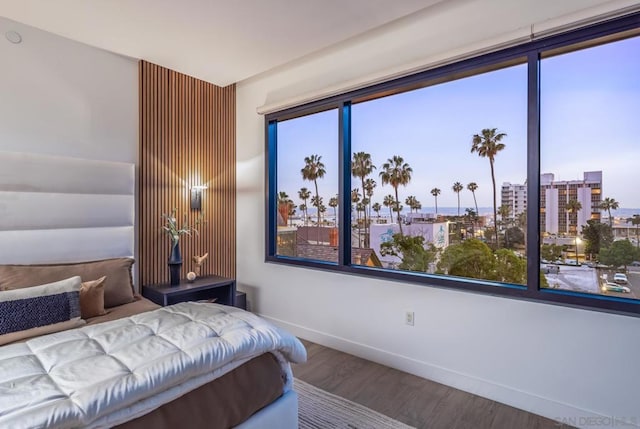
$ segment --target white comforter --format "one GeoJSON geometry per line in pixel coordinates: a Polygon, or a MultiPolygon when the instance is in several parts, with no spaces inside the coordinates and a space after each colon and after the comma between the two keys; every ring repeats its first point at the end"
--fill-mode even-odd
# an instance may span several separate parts
{"type": "Polygon", "coordinates": [[[286,361],[303,362],[306,358],[305,349],[296,338],[253,314],[231,307],[205,303],[182,303],[127,318],[36,338],[23,343],[0,347],[0,428],[109,427],[142,415],[222,375],[252,358],[272,350],[282,363],[288,379],[286,390],[291,389],[291,370],[286,361]]]}

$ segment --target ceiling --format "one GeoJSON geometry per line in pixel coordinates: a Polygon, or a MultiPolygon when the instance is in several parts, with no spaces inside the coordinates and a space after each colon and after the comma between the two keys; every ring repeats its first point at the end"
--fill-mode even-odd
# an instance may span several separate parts
{"type": "Polygon", "coordinates": [[[406,16],[445,0],[165,0],[0,0],[0,16],[93,46],[130,57],[143,59],[222,86],[243,80],[406,16]]]}

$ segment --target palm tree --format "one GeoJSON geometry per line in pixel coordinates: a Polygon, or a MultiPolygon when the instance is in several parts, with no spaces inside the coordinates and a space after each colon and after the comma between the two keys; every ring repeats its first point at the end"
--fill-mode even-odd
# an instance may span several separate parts
{"type": "Polygon", "coordinates": [[[394,200],[394,204],[393,211],[397,213],[399,218],[399,213],[401,213],[403,209],[403,205],[401,205],[398,201],[397,204],[394,200]]]}
{"type": "Polygon", "coordinates": [[[290,199],[287,193],[283,191],[280,191],[278,194],[278,204],[287,204],[290,200],[290,199]]]}
{"type": "Polygon", "coordinates": [[[294,204],[292,200],[289,200],[289,212],[288,210],[289,222],[290,226],[293,226],[293,216],[295,215],[297,206],[294,204]]]}
{"type": "Polygon", "coordinates": [[[576,264],[579,264],[578,257],[578,231],[577,212],[582,209],[582,205],[579,201],[575,199],[571,199],[566,203],[565,209],[567,213],[567,220],[568,230],[570,227],[570,223],[569,214],[576,213],[576,220],[575,241],[575,256],[576,264]]]}
{"type": "MultiPolygon", "coordinates": [[[[356,222],[358,234],[358,238],[359,244],[361,241],[361,233],[359,225],[360,215],[359,205],[361,204],[360,201],[360,195],[359,190],[360,189],[356,188],[351,191],[351,194],[352,210],[355,206],[356,212],[356,222]]],[[[359,247],[361,247],[360,244],[359,247]]]]}
{"type": "MultiPolygon", "coordinates": [[[[496,133],[497,129],[495,127],[490,129],[483,129],[480,134],[475,134],[472,138],[472,144],[471,153],[477,152],[480,157],[489,159],[491,171],[493,194],[493,201],[494,223],[497,221],[497,213],[496,190],[495,173],[494,169],[495,157],[498,153],[505,148],[505,144],[501,143],[501,140],[507,135],[504,133],[496,133]]],[[[496,226],[495,230],[496,242],[496,247],[499,247],[498,230],[496,226]]]]}
{"type": "Polygon", "coordinates": [[[476,222],[478,215],[477,217],[477,212],[472,208],[466,208],[464,217],[467,219],[467,223],[471,223],[473,229],[473,233],[475,233],[476,222]]]}
{"type": "Polygon", "coordinates": [[[619,207],[619,202],[612,198],[606,197],[602,202],[599,207],[603,210],[607,210],[609,218],[609,226],[612,227],[613,218],[612,218],[611,214],[611,210],[617,210],[619,207]]]}
{"type": "Polygon", "coordinates": [[[417,212],[417,207],[419,204],[419,202],[415,196],[411,195],[412,196],[408,196],[405,200],[405,204],[407,204],[410,208],[410,209],[412,213],[415,208],[417,212]]]}
{"type": "Polygon", "coordinates": [[[527,215],[526,211],[522,212],[517,215],[517,223],[518,227],[522,230],[524,234],[525,244],[527,243],[527,215]]]}
{"type": "Polygon", "coordinates": [[[455,182],[452,188],[455,193],[457,193],[457,215],[459,218],[460,214],[460,193],[464,188],[464,186],[459,182],[455,182]]]}
{"type": "Polygon", "coordinates": [[[317,180],[323,178],[326,173],[325,166],[321,161],[321,155],[312,154],[304,159],[305,165],[301,170],[303,180],[313,181],[315,188],[316,204],[311,203],[317,207],[317,217],[318,221],[317,228],[317,241],[319,241],[320,231],[320,218],[321,214],[319,209],[321,204],[321,200],[319,194],[317,180]]]}
{"type": "Polygon", "coordinates": [[[286,227],[290,211],[290,206],[292,203],[287,193],[283,191],[279,191],[277,200],[278,206],[278,210],[286,227]]]}
{"type": "Polygon", "coordinates": [[[498,212],[500,216],[502,224],[506,226],[508,224],[508,220],[511,213],[511,207],[508,205],[504,204],[499,207],[498,212]]]}
{"type": "Polygon", "coordinates": [[[405,186],[411,181],[412,169],[404,160],[401,156],[395,155],[393,157],[388,159],[381,167],[380,177],[383,185],[389,184],[394,188],[395,194],[396,209],[398,210],[397,218],[400,231],[400,234],[403,235],[402,225],[400,217],[400,204],[398,196],[398,186],[405,186]]]}
{"type": "Polygon", "coordinates": [[[305,204],[301,204],[299,207],[300,211],[303,213],[305,213],[305,227],[306,225],[306,219],[307,205],[305,204]]]}
{"type": "Polygon", "coordinates": [[[308,216],[307,209],[308,205],[307,204],[307,200],[311,197],[311,193],[306,187],[302,187],[298,192],[298,195],[301,200],[303,200],[304,204],[300,206],[300,210],[304,212],[305,220],[305,225],[307,225],[308,216]]]}
{"type": "Polygon", "coordinates": [[[321,202],[318,208],[319,213],[323,216],[327,209],[325,205],[323,204],[322,203],[322,198],[320,198],[321,202]]]}
{"type": "MultiPolygon", "coordinates": [[[[323,197],[319,196],[313,196],[311,199],[311,205],[317,208],[319,208],[323,203],[323,197]]],[[[318,222],[320,222],[320,220],[318,217],[318,222]]]]}
{"type": "Polygon", "coordinates": [[[632,218],[628,218],[627,221],[636,226],[636,242],[637,248],[640,248],[640,242],[639,231],[638,227],[640,226],[640,214],[634,214],[632,218]]]}
{"type": "MultiPolygon", "coordinates": [[[[357,203],[356,206],[356,212],[358,213],[358,217],[360,212],[365,212],[366,204],[365,206],[364,200],[362,201],[357,203]]],[[[358,228],[359,234],[358,233],[359,241],[359,247],[362,247],[361,244],[360,240],[361,238],[360,232],[360,228],[358,228]]]]}
{"type": "Polygon", "coordinates": [[[578,201],[576,199],[572,199],[567,202],[565,209],[567,213],[567,217],[568,223],[567,221],[568,228],[570,227],[570,223],[569,214],[576,214],[576,236],[578,235],[577,214],[577,212],[581,210],[582,208],[582,204],[578,201]]]}
{"type": "Polygon", "coordinates": [[[372,207],[373,211],[377,213],[377,218],[381,217],[379,213],[382,207],[380,204],[380,203],[377,202],[372,205],[372,207]]]}
{"type": "Polygon", "coordinates": [[[389,208],[390,214],[390,221],[394,220],[393,219],[392,209],[395,205],[395,200],[393,196],[393,195],[388,194],[390,195],[385,196],[383,200],[383,204],[384,206],[389,208]]]}
{"type": "Polygon", "coordinates": [[[354,203],[356,203],[360,201],[361,195],[359,189],[360,188],[354,188],[351,192],[351,201],[354,203]]]}
{"type": "MultiPolygon", "coordinates": [[[[364,152],[358,152],[353,155],[351,167],[352,176],[360,178],[364,196],[368,189],[365,180],[373,171],[376,168],[371,159],[371,154],[364,152]]],[[[368,247],[368,230],[367,213],[365,209],[363,215],[365,230],[365,247],[368,247]]],[[[370,192],[372,193],[375,186],[375,182],[373,182],[373,187],[370,188],[370,192]]],[[[368,186],[371,186],[370,181],[368,186]]]]}
{"type": "Polygon", "coordinates": [[[328,203],[329,207],[332,207],[334,210],[335,225],[338,225],[337,212],[337,207],[339,204],[337,195],[336,197],[331,197],[328,203]]]}
{"type": "MultiPolygon", "coordinates": [[[[509,247],[508,240],[508,236],[507,232],[509,225],[509,218],[511,211],[511,207],[504,204],[499,207],[498,212],[500,216],[500,223],[505,231],[505,244],[507,248],[509,247]]],[[[498,222],[496,222],[496,227],[497,229],[498,222]]]]}
{"type": "Polygon", "coordinates": [[[435,214],[437,220],[438,213],[437,198],[441,191],[439,188],[433,188],[430,192],[435,198],[435,214]]]}
{"type": "MultiPolygon", "coordinates": [[[[368,215],[370,219],[371,213],[371,203],[375,188],[377,184],[375,180],[371,178],[367,178],[364,182],[364,191],[367,198],[365,199],[368,207],[368,215]]],[[[365,247],[369,248],[370,242],[370,222],[365,217],[365,247]]]]}
{"type": "Polygon", "coordinates": [[[478,187],[477,183],[473,182],[471,182],[467,185],[467,189],[472,192],[474,200],[475,207],[475,211],[476,215],[479,213],[478,208],[475,192],[478,188],[478,187]]]}

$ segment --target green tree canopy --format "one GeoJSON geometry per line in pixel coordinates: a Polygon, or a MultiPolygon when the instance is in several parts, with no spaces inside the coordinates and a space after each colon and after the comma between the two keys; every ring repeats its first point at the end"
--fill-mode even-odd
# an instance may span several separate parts
{"type": "Polygon", "coordinates": [[[599,261],[603,264],[614,267],[624,266],[625,267],[635,260],[636,254],[635,250],[632,244],[629,240],[621,240],[612,242],[611,246],[601,249],[599,255],[599,261]]]}
{"type": "Polygon", "coordinates": [[[522,229],[516,226],[512,226],[505,231],[505,246],[512,248],[517,244],[521,245],[525,245],[525,235],[522,229]]]}
{"type": "Polygon", "coordinates": [[[506,249],[499,249],[495,252],[496,264],[496,280],[509,283],[520,284],[526,284],[526,260],[516,255],[512,250],[506,249]]]}
{"type": "Polygon", "coordinates": [[[559,260],[562,256],[563,246],[554,244],[542,244],[540,251],[540,257],[545,260],[553,262],[559,260]]]}
{"type": "Polygon", "coordinates": [[[611,226],[600,222],[599,220],[591,219],[587,221],[587,225],[582,225],[582,235],[585,242],[585,253],[592,255],[596,255],[600,253],[601,248],[609,247],[613,242],[613,235],[611,226]]]}
{"type": "Polygon", "coordinates": [[[444,251],[438,264],[438,270],[447,274],[456,276],[492,280],[496,279],[495,271],[496,265],[496,259],[492,251],[486,244],[479,240],[475,239],[468,239],[459,244],[450,245],[444,251]]]}
{"type": "Polygon", "coordinates": [[[381,255],[385,256],[390,255],[400,257],[402,261],[398,268],[404,270],[423,272],[427,272],[430,263],[435,261],[437,254],[437,250],[434,245],[429,243],[425,249],[424,236],[406,236],[402,234],[394,234],[391,241],[385,242],[381,244],[380,249],[381,255]]]}
{"type": "Polygon", "coordinates": [[[632,218],[627,218],[627,222],[629,222],[633,225],[635,226],[636,244],[636,248],[640,248],[640,215],[638,214],[634,214],[632,218]]]}

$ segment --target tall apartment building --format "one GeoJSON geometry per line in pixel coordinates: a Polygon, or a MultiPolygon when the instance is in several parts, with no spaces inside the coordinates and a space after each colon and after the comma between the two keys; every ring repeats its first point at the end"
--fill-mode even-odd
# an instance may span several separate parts
{"type": "MultiPolygon", "coordinates": [[[[600,205],[602,201],[602,171],[583,172],[583,180],[563,181],[556,181],[552,173],[541,174],[540,179],[540,229],[542,233],[575,235],[580,233],[582,225],[586,225],[588,220],[595,219],[600,220],[601,216],[600,205]],[[567,212],[567,202],[574,199],[580,202],[582,208],[575,213],[567,212]]],[[[515,217],[527,210],[527,184],[514,184],[506,182],[502,184],[501,199],[501,204],[509,207],[511,216],[515,217]]]]}
{"type": "Polygon", "coordinates": [[[583,180],[563,181],[555,181],[552,172],[540,175],[540,205],[541,209],[540,220],[540,229],[542,233],[575,235],[580,233],[582,225],[586,225],[588,219],[600,219],[601,213],[600,205],[602,201],[602,171],[583,172],[583,180]],[[580,201],[582,208],[576,212],[568,213],[567,208],[567,203],[572,200],[580,201]]]}
{"type": "Polygon", "coordinates": [[[515,218],[522,213],[526,212],[527,206],[527,184],[512,184],[508,182],[504,182],[502,185],[501,194],[501,205],[509,207],[510,218],[511,217],[515,218]]]}

